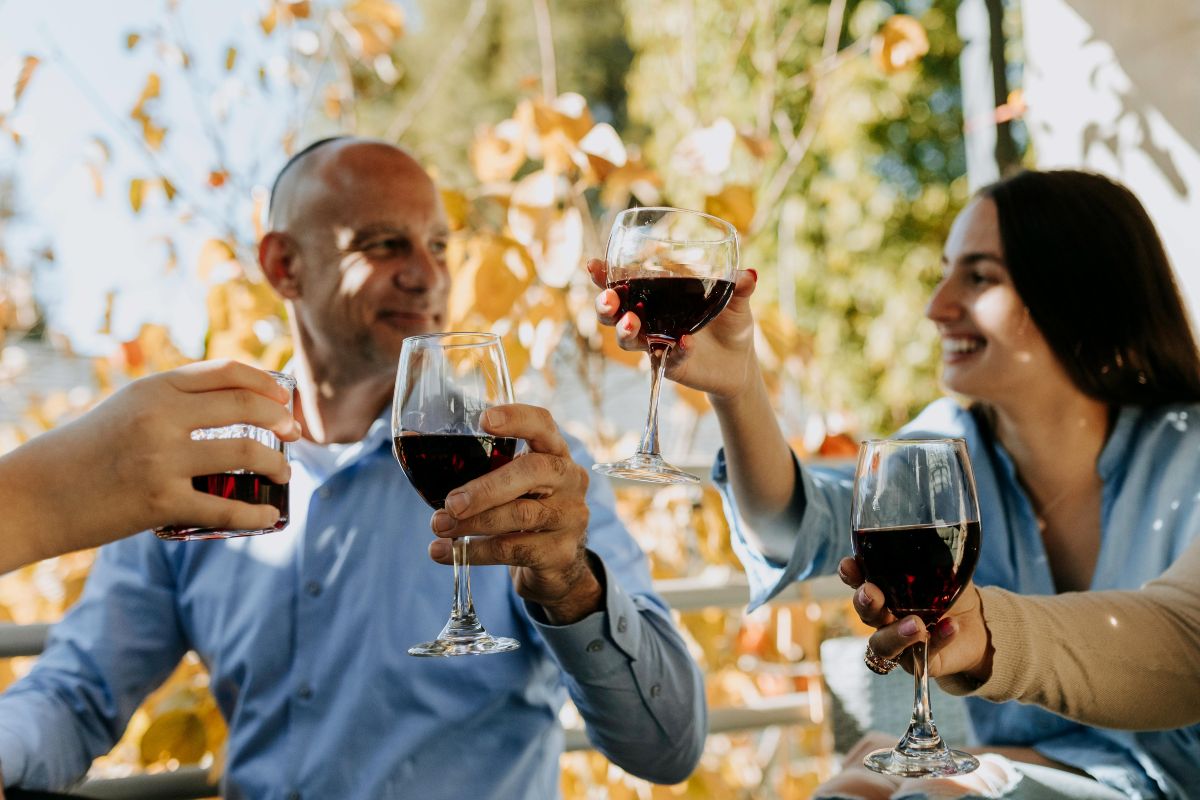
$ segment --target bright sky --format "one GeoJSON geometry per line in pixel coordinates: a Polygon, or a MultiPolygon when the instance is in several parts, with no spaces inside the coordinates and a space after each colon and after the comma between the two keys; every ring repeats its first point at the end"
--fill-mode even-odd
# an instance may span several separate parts
{"type": "MultiPolygon", "coordinates": [[[[180,3],[179,19],[191,53],[200,92],[193,91],[180,73],[163,67],[147,37],[132,53],[125,48],[126,34],[167,23],[167,0],[122,0],[112,3],[85,3],[57,0],[36,3],[0,1],[0,86],[10,87],[24,55],[33,53],[42,60],[11,123],[25,139],[19,150],[6,139],[0,145],[0,168],[16,171],[19,206],[27,216],[6,244],[14,255],[34,243],[51,243],[57,256],[57,268],[39,277],[39,293],[54,328],[68,334],[77,349],[86,353],[106,353],[115,341],[134,337],[144,321],[168,324],[177,343],[191,355],[199,355],[205,330],[204,289],[195,272],[200,245],[212,232],[202,224],[181,225],[178,208],[167,210],[159,193],[150,193],[140,217],[133,216],[129,203],[129,179],[153,175],[133,137],[139,129],[128,116],[152,69],[164,73],[157,117],[165,120],[168,131],[161,156],[179,185],[200,185],[216,161],[196,108],[229,104],[231,129],[240,133],[228,140],[233,166],[259,184],[267,182],[284,159],[280,143],[288,111],[286,95],[266,104],[254,89],[258,65],[247,53],[281,49],[282,41],[265,44],[257,25],[258,3],[230,0],[180,3]],[[111,162],[104,172],[104,194],[97,199],[86,164],[97,136],[111,148],[111,162]],[[116,290],[112,338],[99,335],[107,292],[116,290]],[[232,43],[240,49],[238,68],[231,76],[224,71],[225,48],[232,43]],[[168,273],[166,235],[178,243],[179,267],[168,273]]],[[[248,231],[252,223],[250,198],[238,198],[237,224],[248,231]]],[[[267,72],[274,75],[285,65],[278,54],[267,72]]]]}

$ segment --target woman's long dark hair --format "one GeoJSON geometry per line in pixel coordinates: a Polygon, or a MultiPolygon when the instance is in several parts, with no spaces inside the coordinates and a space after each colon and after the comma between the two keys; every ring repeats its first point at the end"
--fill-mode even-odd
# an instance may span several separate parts
{"type": "Polygon", "coordinates": [[[1034,321],[1074,384],[1088,396],[1112,405],[1157,405],[1200,400],[1200,359],[1184,305],[1161,241],[1143,206],[1127,188],[1101,175],[1071,170],[1021,173],[982,189],[979,194],[996,202],[1005,261],[1015,287],[1034,321]]]}

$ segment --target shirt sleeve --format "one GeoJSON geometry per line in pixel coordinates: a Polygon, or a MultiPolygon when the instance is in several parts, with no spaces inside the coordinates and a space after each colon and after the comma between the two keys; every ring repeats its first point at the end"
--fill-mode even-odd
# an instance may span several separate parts
{"type": "Polygon", "coordinates": [[[83,777],[94,758],[111,750],[144,696],[168,676],[186,650],[175,611],[173,578],[153,535],[148,533],[101,548],[80,601],[51,631],[45,651],[28,675],[0,695],[0,765],[6,785],[45,790],[63,789],[83,777]]]}
{"type": "MultiPolygon", "coordinates": [[[[595,479],[587,490],[590,515],[588,539],[593,565],[604,588],[604,608],[570,625],[551,626],[537,608],[526,603],[530,618],[563,671],[567,689],[585,721],[589,741],[607,758],[633,775],[658,783],[676,783],[686,778],[699,762],[707,732],[707,709],[702,675],[673,622],[665,604],[654,592],[645,556],[617,516],[612,492],[606,480],[595,479]]],[[[581,446],[571,440],[576,462],[590,468],[591,460],[581,446]]]]}
{"type": "Polygon", "coordinates": [[[746,535],[747,525],[741,515],[728,478],[723,449],[717,455],[712,474],[714,484],[720,492],[731,531],[731,543],[746,572],[750,590],[749,610],[752,611],[767,602],[793,582],[834,573],[841,558],[850,554],[850,525],[853,466],[809,468],[802,465],[793,457],[797,478],[798,501],[802,506],[799,527],[795,533],[792,553],[785,565],[774,562],[753,546],[746,535]]]}
{"type": "Polygon", "coordinates": [[[972,694],[996,702],[1013,699],[1036,704],[1086,724],[1133,730],[1183,727],[1200,721],[1200,673],[1195,666],[1200,659],[1200,542],[1193,544],[1168,571],[1139,590],[1068,593],[1050,597],[1020,596],[992,587],[980,588],[984,614],[994,649],[992,675],[982,685],[955,678],[942,680],[943,688],[955,694],[972,694]]]}

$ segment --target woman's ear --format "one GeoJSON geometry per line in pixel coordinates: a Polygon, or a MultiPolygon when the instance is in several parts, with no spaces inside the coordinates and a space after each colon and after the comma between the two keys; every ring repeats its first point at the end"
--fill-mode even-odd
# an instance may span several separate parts
{"type": "Polygon", "coordinates": [[[284,299],[293,300],[301,297],[301,283],[298,268],[299,264],[298,249],[295,242],[288,234],[276,231],[266,234],[260,243],[258,252],[259,262],[266,278],[271,285],[284,299]]]}

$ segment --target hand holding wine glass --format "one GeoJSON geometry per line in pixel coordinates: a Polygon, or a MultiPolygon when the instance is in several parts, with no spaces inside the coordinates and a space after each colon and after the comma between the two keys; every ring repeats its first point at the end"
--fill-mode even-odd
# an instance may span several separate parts
{"type": "MultiPolygon", "coordinates": [[[[435,511],[444,507],[449,494],[461,485],[513,461],[518,443],[517,438],[491,434],[481,426],[485,413],[499,405],[511,404],[513,399],[511,382],[498,335],[479,333],[444,333],[409,337],[403,342],[392,405],[393,452],[415,490],[435,511]]],[[[415,656],[453,656],[507,652],[518,648],[520,643],[511,638],[490,636],[478,618],[471,595],[467,535],[461,535],[453,543],[454,595],[451,616],[436,639],[409,648],[408,653],[415,656]]]]}
{"type": "Polygon", "coordinates": [[[567,444],[549,412],[539,407],[516,404],[489,408],[483,419],[484,430],[494,436],[524,439],[529,447],[519,458],[450,492],[443,510],[436,512],[431,524],[438,539],[431,547],[431,556],[445,564],[451,557],[449,541],[468,533],[482,537],[471,539],[471,559],[474,564],[508,564],[518,596],[541,607],[552,624],[570,624],[601,608],[602,590],[589,562],[586,547],[589,512],[586,500],[589,472],[573,460],[567,444]]]}
{"type": "MultiPolygon", "coordinates": [[[[716,399],[727,399],[735,396],[749,385],[753,372],[759,368],[754,349],[754,323],[749,301],[757,285],[757,274],[752,270],[737,270],[734,282],[734,290],[726,307],[699,331],[683,336],[666,356],[665,377],[684,386],[708,393],[716,399]]],[[[601,323],[615,328],[617,342],[623,350],[647,352],[649,344],[636,312],[624,310],[617,291],[608,288],[608,267],[602,259],[592,259],[586,264],[593,284],[604,290],[596,297],[596,310],[601,323]]]]}
{"type": "Polygon", "coordinates": [[[733,294],[738,261],[738,238],[731,224],[704,213],[670,208],[632,208],[618,214],[608,241],[606,284],[618,296],[621,318],[631,311],[639,320],[651,361],[651,385],[649,409],[641,442],[635,454],[621,461],[594,465],[593,469],[607,475],[656,483],[696,483],[698,478],[667,463],[659,452],[658,419],[659,394],[668,356],[681,339],[700,330],[723,310],[733,294]]]}
{"type": "MultiPolygon", "coordinates": [[[[980,545],[979,513],[972,471],[964,439],[913,440],[873,440],[861,444],[855,477],[851,522],[854,557],[861,575],[881,590],[887,609],[896,617],[915,615],[926,628],[934,626],[966,588],[978,560],[980,545]]],[[[964,775],[980,766],[976,757],[948,748],[938,733],[929,704],[927,650],[924,640],[913,644],[915,691],[913,717],[908,729],[894,748],[874,751],[863,760],[866,767],[877,772],[907,777],[964,775]]],[[[880,655],[869,648],[866,654],[867,665],[880,672],[880,655]]]]}
{"type": "Polygon", "coordinates": [[[919,616],[912,615],[899,619],[888,610],[881,590],[873,584],[866,582],[856,561],[848,556],[839,563],[839,576],[845,584],[856,590],[852,603],[861,621],[877,630],[870,638],[870,647],[878,657],[898,660],[910,674],[914,669],[914,658],[910,648],[918,642],[925,642],[928,648],[928,675],[935,678],[956,675],[979,681],[986,681],[991,675],[992,651],[978,591],[973,582],[969,583],[958,598],[933,627],[926,628],[919,616]]]}

